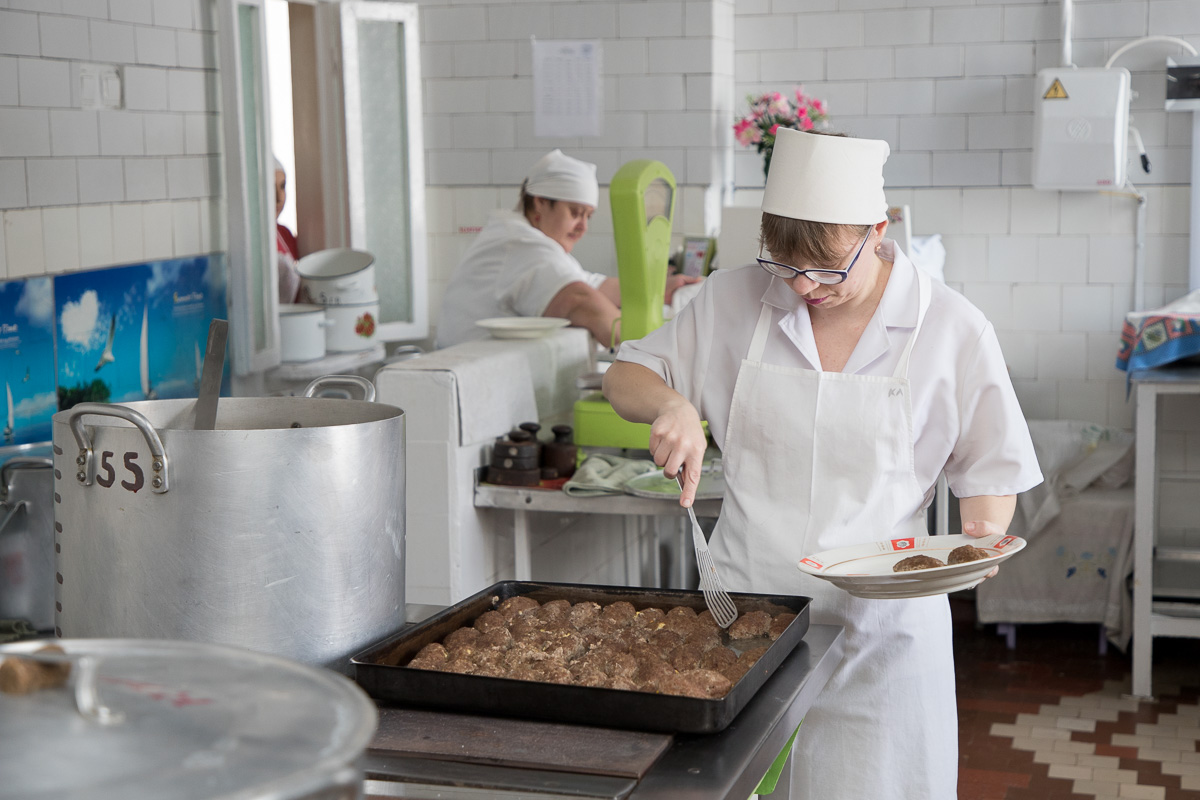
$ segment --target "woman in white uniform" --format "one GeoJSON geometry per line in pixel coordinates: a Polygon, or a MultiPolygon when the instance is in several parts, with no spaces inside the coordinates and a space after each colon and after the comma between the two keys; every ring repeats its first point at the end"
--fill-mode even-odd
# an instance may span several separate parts
{"type": "Polygon", "coordinates": [[[946,595],[904,600],[861,600],[796,569],[800,557],[827,549],[891,538],[925,535],[925,511],[943,469],[960,504],[964,533],[980,536],[1006,530],[1018,494],[1041,482],[1034,451],[992,327],[967,300],[918,271],[893,241],[882,238],[887,226],[882,171],[889,150],[886,142],[780,130],[763,201],[762,240],[770,254],[756,266],[715,273],[675,320],[641,340],[624,344],[604,381],[605,393],[622,417],[651,424],[651,452],[668,475],[684,470],[683,505],[692,504],[706,442],[699,420],[704,419],[723,454],[727,495],[710,546],[729,590],[811,596],[811,621],[845,626],[845,658],[810,711],[796,739],[792,789],[803,799],[946,800],[957,796],[957,722],[949,608],[946,595]]]}
{"type": "MultiPolygon", "coordinates": [[[[488,335],[474,323],[482,319],[510,316],[539,316],[568,318],[574,326],[587,328],[598,342],[610,347],[619,342],[620,290],[618,279],[585,270],[571,252],[586,232],[599,196],[595,165],[567,156],[557,149],[538,160],[523,183],[516,210],[496,210],[453,273],[443,301],[437,327],[437,345],[442,348],[488,335]]],[[[664,301],[670,304],[675,288],[700,279],[674,275],[668,277],[664,301]]]]}

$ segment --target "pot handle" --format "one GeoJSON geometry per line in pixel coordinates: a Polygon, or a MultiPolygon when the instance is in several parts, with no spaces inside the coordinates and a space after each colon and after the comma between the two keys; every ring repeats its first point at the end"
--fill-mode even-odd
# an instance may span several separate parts
{"type": "Polygon", "coordinates": [[[355,375],[329,375],[314,379],[304,390],[304,397],[313,397],[317,389],[325,385],[352,385],[357,386],[363,390],[365,402],[371,402],[375,400],[376,393],[374,385],[368,379],[355,375]]]}
{"type": "Polygon", "coordinates": [[[0,469],[0,502],[6,501],[11,490],[11,473],[14,469],[31,467],[53,468],[53,460],[48,457],[15,457],[6,461],[0,469]]]}
{"type": "Polygon", "coordinates": [[[123,406],[97,403],[82,403],[73,407],[68,418],[68,423],[79,447],[79,454],[76,459],[79,470],[76,474],[77,481],[85,487],[92,484],[94,477],[94,454],[90,439],[82,421],[84,415],[110,416],[125,420],[139,429],[147,441],[153,459],[152,466],[154,476],[150,481],[153,493],[165,493],[169,490],[167,454],[158,434],[148,420],[137,411],[123,406]]]}

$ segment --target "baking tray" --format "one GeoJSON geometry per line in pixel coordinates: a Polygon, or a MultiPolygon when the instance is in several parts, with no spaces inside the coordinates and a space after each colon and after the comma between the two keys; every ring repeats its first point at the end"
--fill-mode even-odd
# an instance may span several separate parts
{"type": "MultiPolygon", "coordinates": [[[[418,624],[387,638],[352,658],[356,680],[372,698],[401,705],[465,713],[533,719],[625,729],[677,733],[713,733],[725,729],[808,632],[810,597],[731,593],[740,613],[761,609],[773,614],[788,612],[798,615],[783,633],[724,697],[713,699],[694,698],[635,691],[545,683],[406,668],[406,664],[426,645],[440,640],[512,596],[528,596],[542,603],[561,598],[574,603],[591,601],[604,605],[625,600],[637,609],[688,606],[701,611],[706,607],[701,592],[608,586],[505,581],[492,586],[418,624]]],[[[751,640],[754,646],[769,642],[766,638],[751,640]]]]}

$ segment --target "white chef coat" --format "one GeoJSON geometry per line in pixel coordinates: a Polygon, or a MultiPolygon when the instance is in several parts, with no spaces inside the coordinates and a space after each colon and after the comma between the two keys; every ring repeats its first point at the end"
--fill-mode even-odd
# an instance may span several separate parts
{"type": "MultiPolygon", "coordinates": [[[[915,473],[929,503],[938,476],[944,469],[953,492],[958,496],[1018,494],[1042,481],[1028,429],[1011,384],[994,330],[983,314],[958,293],[934,281],[929,311],[909,364],[915,445],[915,473]]],[[[697,407],[719,447],[723,447],[736,379],[763,303],[773,306],[771,327],[763,356],[764,364],[815,370],[821,369],[806,304],[786,283],[755,266],[713,272],[698,295],[673,321],[641,339],[622,343],[617,359],[647,366],[697,407]]],[[[849,374],[892,376],[917,318],[917,270],[893,240],[884,240],[879,256],[894,263],[881,302],[842,371],[849,374]]]]}
{"type": "Polygon", "coordinates": [[[582,281],[597,289],[608,276],[586,271],[577,259],[563,250],[562,246],[529,223],[522,213],[499,209],[490,215],[489,220],[454,271],[444,297],[437,325],[437,346],[444,347],[485,337],[488,333],[474,324],[479,320],[507,316],[541,316],[555,295],[569,284],[582,281]]]}

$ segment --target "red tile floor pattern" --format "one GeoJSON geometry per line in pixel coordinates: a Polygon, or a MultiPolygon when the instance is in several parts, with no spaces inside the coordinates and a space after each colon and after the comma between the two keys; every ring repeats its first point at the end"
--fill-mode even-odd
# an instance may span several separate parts
{"type": "Polygon", "coordinates": [[[1200,640],[1160,639],[1155,640],[1153,701],[1130,699],[1130,657],[1110,647],[1106,656],[1098,653],[1097,627],[1081,625],[1027,625],[1018,627],[1015,650],[1009,651],[992,626],[976,627],[970,596],[952,598],[960,730],[959,800],[1084,800],[1110,798],[1138,800],[1200,800],[1200,640]]]}

